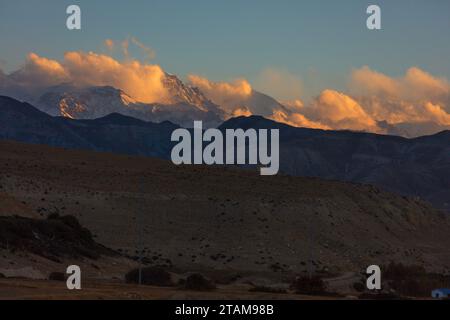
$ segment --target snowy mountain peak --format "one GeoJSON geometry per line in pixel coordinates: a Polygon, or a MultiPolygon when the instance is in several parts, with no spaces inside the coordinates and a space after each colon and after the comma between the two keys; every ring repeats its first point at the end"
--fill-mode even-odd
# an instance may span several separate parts
{"type": "Polygon", "coordinates": [[[62,116],[74,119],[89,119],[101,117],[114,112],[121,112],[123,108],[136,103],[134,99],[121,90],[109,86],[93,87],[78,87],[65,84],[60,86],[52,87],[38,99],[37,104],[42,111],[54,116],[62,116]]]}
{"type": "Polygon", "coordinates": [[[212,111],[212,109],[218,109],[218,106],[208,99],[206,97],[198,88],[190,86],[185,84],[175,75],[170,74],[166,73],[162,81],[164,86],[168,91],[173,103],[175,104],[182,103],[186,103],[197,107],[203,111],[212,111]]]}
{"type": "Polygon", "coordinates": [[[116,113],[137,118],[142,120],[159,122],[168,120],[180,125],[191,126],[194,120],[203,120],[206,125],[215,126],[223,120],[223,113],[219,106],[207,99],[199,89],[186,85],[175,75],[166,74],[163,80],[163,84],[170,96],[170,103],[141,103],[122,90],[109,86],[86,86],[82,87],[69,84],[63,84],[50,88],[35,101],[35,105],[41,110],[53,116],[61,116],[74,119],[93,119],[103,117],[112,113],[116,113]]]}

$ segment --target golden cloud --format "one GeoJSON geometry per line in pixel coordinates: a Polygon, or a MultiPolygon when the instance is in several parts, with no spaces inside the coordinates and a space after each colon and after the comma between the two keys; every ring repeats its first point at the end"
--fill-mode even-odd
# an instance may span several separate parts
{"type": "Polygon", "coordinates": [[[303,84],[301,79],[297,76],[284,69],[270,67],[263,70],[257,77],[254,83],[254,87],[260,91],[275,97],[277,98],[290,99],[298,99],[301,97],[302,93],[303,84]]]}
{"type": "Polygon", "coordinates": [[[450,114],[445,111],[441,106],[430,103],[432,102],[428,102],[424,104],[424,110],[426,111],[425,116],[428,116],[428,120],[433,121],[441,125],[450,126],[450,114]]]}
{"type": "Polygon", "coordinates": [[[249,82],[244,79],[236,79],[231,82],[214,82],[204,77],[197,75],[189,75],[188,78],[189,82],[194,86],[199,88],[207,97],[215,103],[221,106],[225,111],[232,112],[240,105],[242,105],[244,100],[251,96],[252,92],[252,88],[249,82]]]}
{"type": "Polygon", "coordinates": [[[328,130],[332,128],[319,122],[312,121],[306,118],[303,114],[297,113],[288,113],[284,111],[280,110],[275,110],[269,118],[275,121],[287,124],[292,126],[299,127],[304,127],[311,128],[328,130]]]}
{"type": "MultiPolygon", "coordinates": [[[[215,82],[201,76],[192,74],[188,76],[190,84],[197,87],[211,100],[221,107],[227,116],[248,116],[254,114],[262,115],[277,121],[296,126],[325,129],[345,129],[378,132],[385,132],[385,126],[379,127],[377,122],[384,121],[389,125],[423,123],[433,123],[445,128],[450,126],[450,82],[446,79],[435,76],[417,67],[411,67],[402,76],[394,78],[364,66],[351,72],[349,90],[345,93],[330,89],[323,90],[317,97],[305,102],[300,99],[302,83],[300,79],[286,71],[273,68],[265,69],[256,80],[257,86],[266,88],[269,93],[284,97],[292,97],[291,101],[280,103],[254,90],[250,82],[242,78],[227,82],[215,82]]],[[[154,57],[154,51],[133,37],[121,42],[116,42],[110,39],[105,40],[104,44],[110,51],[117,47],[123,50],[125,58],[121,61],[108,55],[91,52],[74,51],[66,52],[63,59],[59,61],[30,53],[25,63],[19,70],[9,74],[3,74],[0,69],[0,86],[3,94],[8,94],[8,89],[14,95],[22,89],[27,91],[25,96],[33,96],[33,89],[39,95],[41,88],[66,83],[82,86],[112,86],[124,91],[139,102],[172,104],[171,95],[163,84],[165,72],[159,65],[130,59],[128,51],[130,43],[141,49],[148,60],[154,57]]]]}
{"type": "Polygon", "coordinates": [[[447,79],[436,77],[417,67],[412,67],[407,70],[404,76],[397,78],[393,78],[372,70],[366,66],[358,70],[354,70],[351,76],[350,88],[353,96],[364,108],[366,112],[376,120],[381,121],[386,121],[391,124],[410,122],[414,123],[430,121],[443,125],[448,125],[450,93],[450,84],[447,79]]]}
{"type": "Polygon", "coordinates": [[[106,39],[104,42],[105,47],[110,51],[113,51],[115,46],[115,45],[114,41],[110,39],[106,39]]]}
{"type": "Polygon", "coordinates": [[[30,53],[26,63],[22,68],[11,75],[11,77],[17,84],[31,88],[39,86],[46,87],[68,82],[80,86],[90,85],[93,86],[113,86],[126,92],[138,101],[148,103],[158,102],[163,103],[170,103],[170,97],[162,82],[165,73],[159,65],[144,64],[136,60],[128,60],[121,62],[107,55],[90,52],[72,51],[65,53],[64,59],[60,62],[43,57],[41,57],[34,53],[30,53]]]}
{"type": "Polygon", "coordinates": [[[246,107],[240,107],[233,110],[232,115],[232,117],[236,117],[243,116],[248,117],[254,114],[246,107]]]}
{"type": "Polygon", "coordinates": [[[338,91],[327,89],[322,92],[312,103],[307,109],[305,107],[305,113],[309,114],[311,118],[321,122],[334,129],[346,129],[377,132],[380,131],[375,120],[369,115],[366,112],[360,104],[352,98],[338,91]]]}
{"type": "Polygon", "coordinates": [[[59,62],[47,58],[41,57],[34,53],[30,53],[24,66],[20,69],[12,74],[10,78],[18,84],[24,86],[46,86],[59,84],[68,80],[69,76],[63,66],[59,62]]]}
{"type": "Polygon", "coordinates": [[[136,60],[120,62],[109,56],[90,52],[86,53],[73,51],[65,54],[63,63],[62,63],[70,78],[74,83],[82,85],[111,86],[121,89],[138,101],[148,103],[158,102],[163,103],[170,102],[170,98],[166,89],[163,85],[162,81],[165,75],[163,69],[157,65],[143,64],[136,60]]]}

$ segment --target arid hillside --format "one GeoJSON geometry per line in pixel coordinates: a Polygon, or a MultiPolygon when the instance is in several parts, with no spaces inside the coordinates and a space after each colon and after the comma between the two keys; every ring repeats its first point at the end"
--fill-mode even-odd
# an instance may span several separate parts
{"type": "Polygon", "coordinates": [[[91,232],[97,242],[130,257],[136,256],[139,248],[144,248],[144,262],[149,265],[167,265],[182,271],[197,270],[210,270],[283,274],[296,274],[306,272],[311,269],[332,272],[359,272],[370,264],[386,264],[392,260],[410,264],[418,264],[440,272],[450,270],[450,248],[448,244],[450,225],[448,217],[427,204],[415,199],[397,196],[370,186],[297,177],[280,176],[264,177],[255,172],[223,167],[176,166],[167,161],[150,158],[67,150],[44,146],[2,141],[0,145],[0,216],[13,214],[45,218],[52,214],[73,215],[91,232]]]}

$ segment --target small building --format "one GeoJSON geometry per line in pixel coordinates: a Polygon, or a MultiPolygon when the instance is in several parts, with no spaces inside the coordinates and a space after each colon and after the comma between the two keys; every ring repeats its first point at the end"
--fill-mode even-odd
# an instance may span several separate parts
{"type": "Polygon", "coordinates": [[[432,297],[438,299],[442,299],[449,298],[450,296],[450,289],[446,289],[442,288],[440,289],[436,289],[432,291],[432,297]]]}

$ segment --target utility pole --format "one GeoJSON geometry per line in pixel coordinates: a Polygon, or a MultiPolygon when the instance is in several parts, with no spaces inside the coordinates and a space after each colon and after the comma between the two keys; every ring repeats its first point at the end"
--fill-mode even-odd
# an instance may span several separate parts
{"type": "Polygon", "coordinates": [[[310,263],[309,264],[309,276],[312,280],[313,274],[313,222],[314,212],[312,212],[310,220],[308,234],[309,232],[309,243],[310,247],[309,258],[310,263]]]}
{"type": "MultiPolygon", "coordinates": [[[[143,252],[143,224],[140,218],[140,211],[139,209],[136,213],[136,219],[138,238],[137,248],[138,252],[138,284],[141,285],[142,283],[142,264],[143,256],[142,258],[143,252]]],[[[138,177],[138,194],[140,191],[141,195],[141,199],[143,200],[144,194],[144,180],[143,175],[142,177],[138,177]]]]}

